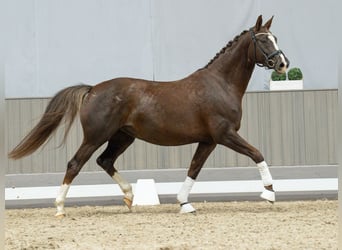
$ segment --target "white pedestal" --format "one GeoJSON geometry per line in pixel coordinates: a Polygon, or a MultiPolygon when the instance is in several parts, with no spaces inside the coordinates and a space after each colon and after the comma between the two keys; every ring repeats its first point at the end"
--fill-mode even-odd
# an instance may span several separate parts
{"type": "Polygon", "coordinates": [[[303,80],[292,80],[276,81],[272,81],[271,79],[270,84],[270,89],[271,91],[284,90],[302,90],[303,88],[303,80]]]}
{"type": "Polygon", "coordinates": [[[132,205],[135,206],[140,205],[138,206],[145,205],[159,205],[160,203],[154,179],[138,179],[135,188],[134,196],[132,205]]]}

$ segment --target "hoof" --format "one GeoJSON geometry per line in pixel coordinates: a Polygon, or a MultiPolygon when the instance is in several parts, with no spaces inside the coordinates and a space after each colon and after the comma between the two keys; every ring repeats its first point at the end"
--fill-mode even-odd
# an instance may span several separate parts
{"type": "Polygon", "coordinates": [[[189,213],[196,214],[196,211],[190,203],[183,203],[182,205],[181,203],[181,208],[180,212],[181,214],[185,213],[189,213]]]}
{"type": "Polygon", "coordinates": [[[64,213],[56,213],[55,216],[55,218],[61,219],[66,217],[66,214],[64,213]]]}
{"type": "Polygon", "coordinates": [[[132,207],[132,205],[133,198],[131,199],[125,197],[123,200],[126,205],[129,209],[130,211],[132,207]]]}
{"type": "Polygon", "coordinates": [[[271,191],[267,189],[265,189],[260,196],[263,200],[264,199],[273,204],[275,201],[275,192],[273,191],[271,191]]]}

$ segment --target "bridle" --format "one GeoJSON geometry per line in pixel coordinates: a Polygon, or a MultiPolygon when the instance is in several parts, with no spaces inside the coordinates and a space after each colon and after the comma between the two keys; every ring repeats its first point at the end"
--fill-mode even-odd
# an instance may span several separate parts
{"type": "Polygon", "coordinates": [[[276,64],[274,57],[278,55],[283,54],[285,58],[286,58],[284,54],[281,50],[277,50],[268,55],[264,50],[259,44],[256,38],[256,36],[263,34],[268,34],[266,33],[261,33],[255,34],[252,28],[250,30],[251,37],[254,44],[254,59],[256,64],[260,67],[267,67],[270,69],[274,69],[276,64]],[[258,63],[256,60],[256,54],[257,48],[259,49],[265,58],[265,62],[263,63],[258,63]]]}

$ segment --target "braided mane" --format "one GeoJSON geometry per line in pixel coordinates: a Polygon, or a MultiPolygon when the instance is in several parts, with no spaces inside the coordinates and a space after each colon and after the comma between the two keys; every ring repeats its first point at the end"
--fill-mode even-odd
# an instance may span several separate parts
{"type": "Polygon", "coordinates": [[[248,32],[248,30],[245,30],[243,31],[232,40],[228,42],[228,44],[224,47],[211,59],[207,65],[202,68],[208,68],[208,66],[212,64],[218,57],[219,59],[219,56],[223,54],[231,47],[232,47],[233,44],[238,41],[241,36],[248,32]]]}

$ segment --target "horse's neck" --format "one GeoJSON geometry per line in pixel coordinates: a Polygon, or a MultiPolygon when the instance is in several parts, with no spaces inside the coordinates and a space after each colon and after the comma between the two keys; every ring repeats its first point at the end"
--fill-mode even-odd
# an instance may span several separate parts
{"type": "Polygon", "coordinates": [[[254,69],[254,63],[248,61],[248,52],[249,42],[248,37],[246,37],[247,34],[242,37],[230,48],[223,54],[216,59],[208,68],[211,71],[216,75],[223,79],[225,83],[229,89],[235,89],[242,96],[245,92],[254,69]]]}

